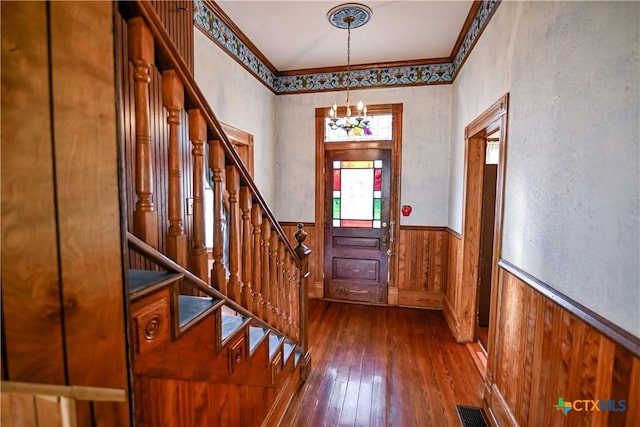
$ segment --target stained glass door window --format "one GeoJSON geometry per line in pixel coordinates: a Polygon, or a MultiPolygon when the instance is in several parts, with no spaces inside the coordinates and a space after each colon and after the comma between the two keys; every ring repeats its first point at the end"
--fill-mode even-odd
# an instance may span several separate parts
{"type": "Polygon", "coordinates": [[[360,161],[346,161],[334,160],[332,169],[333,179],[333,210],[333,227],[381,228],[382,195],[382,160],[360,161]]]}

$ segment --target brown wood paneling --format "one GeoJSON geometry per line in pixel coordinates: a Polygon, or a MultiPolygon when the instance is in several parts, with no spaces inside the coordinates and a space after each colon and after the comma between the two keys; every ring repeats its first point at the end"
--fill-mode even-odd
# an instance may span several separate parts
{"type": "Polygon", "coordinates": [[[49,76],[46,3],[40,2],[12,2],[3,4],[1,10],[2,44],[2,112],[1,119],[2,135],[1,148],[2,216],[1,249],[2,299],[4,367],[10,380],[65,384],[63,337],[59,296],[59,272],[56,236],[55,191],[53,173],[49,76]]]}
{"type": "Polygon", "coordinates": [[[152,5],[163,23],[182,58],[185,62],[192,74],[194,65],[193,34],[193,0],[173,0],[171,1],[153,0],[152,5]]]}
{"type": "MultiPolygon", "coordinates": [[[[52,85],[52,101],[55,112],[54,131],[60,259],[64,310],[65,336],[69,384],[128,389],[124,319],[121,240],[115,110],[113,36],[112,30],[95,32],[95,28],[112,29],[113,9],[109,2],[55,2],[50,5],[52,85]]],[[[105,425],[128,425],[128,404],[94,403],[91,415],[88,403],[78,403],[78,423],[87,426],[92,416],[105,425]]]]}
{"type": "Polygon", "coordinates": [[[401,227],[400,232],[398,250],[398,292],[399,304],[413,306],[441,309],[443,296],[446,286],[447,272],[446,268],[448,255],[448,239],[446,231],[427,227],[401,227]]]}
{"type": "Polygon", "coordinates": [[[444,295],[443,306],[445,318],[454,335],[457,336],[458,322],[456,317],[457,309],[457,300],[459,284],[461,263],[460,262],[461,257],[460,252],[462,248],[462,244],[459,237],[447,229],[447,277],[444,295]]]}
{"type": "Polygon", "coordinates": [[[569,311],[547,297],[510,272],[501,268],[497,306],[499,326],[494,337],[490,337],[495,351],[489,353],[489,366],[495,367],[487,376],[492,383],[486,386],[493,392],[484,398],[498,420],[521,425],[570,425],[613,426],[636,425],[639,420],[636,402],[640,401],[638,382],[640,375],[640,358],[629,349],[605,336],[603,332],[588,324],[579,316],[569,311]],[[567,402],[586,400],[590,403],[579,404],[579,408],[591,406],[591,401],[614,401],[614,408],[621,409],[621,400],[625,401],[626,410],[612,411],[571,410],[566,416],[559,410],[554,408],[560,396],[567,402]]]}

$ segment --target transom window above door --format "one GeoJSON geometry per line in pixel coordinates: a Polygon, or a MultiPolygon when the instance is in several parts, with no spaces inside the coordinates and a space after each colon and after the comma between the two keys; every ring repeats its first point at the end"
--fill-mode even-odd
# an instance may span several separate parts
{"type": "Polygon", "coordinates": [[[382,114],[380,115],[367,116],[368,123],[365,128],[359,127],[355,127],[348,132],[341,128],[331,129],[329,117],[325,119],[325,142],[340,142],[349,141],[372,140],[392,140],[392,114],[382,114]]]}

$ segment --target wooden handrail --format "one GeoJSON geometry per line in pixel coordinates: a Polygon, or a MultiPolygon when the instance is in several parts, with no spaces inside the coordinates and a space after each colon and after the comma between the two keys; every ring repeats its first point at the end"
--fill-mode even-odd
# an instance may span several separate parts
{"type": "Polygon", "coordinates": [[[126,401],[126,395],[125,390],[112,388],[95,387],[87,386],[69,386],[21,382],[7,381],[0,381],[0,392],[10,394],[24,394],[54,396],[58,396],[87,401],[105,401],[122,402],[126,401]]]}
{"type": "Polygon", "coordinates": [[[184,275],[184,279],[195,285],[199,290],[208,295],[224,301],[227,306],[243,316],[251,318],[253,322],[261,327],[270,329],[298,344],[299,341],[275,327],[264,321],[218,290],[210,286],[204,281],[192,273],[158,251],[131,233],[127,232],[127,238],[130,246],[142,255],[169,271],[173,271],[184,275]]]}
{"type": "Polygon", "coordinates": [[[293,257],[299,269],[300,260],[272,212],[261,195],[253,179],[247,170],[240,157],[231,144],[220,123],[211,109],[204,95],[196,84],[187,65],[179,54],[172,41],[160,18],[149,1],[139,0],[133,2],[124,2],[123,6],[130,17],[141,16],[145,21],[154,38],[156,55],[155,64],[160,70],[173,69],[183,84],[186,95],[185,106],[190,109],[199,109],[202,113],[207,125],[207,140],[218,140],[222,142],[226,156],[237,168],[240,174],[241,184],[250,188],[253,197],[263,209],[263,214],[269,221],[289,252],[293,257]]]}

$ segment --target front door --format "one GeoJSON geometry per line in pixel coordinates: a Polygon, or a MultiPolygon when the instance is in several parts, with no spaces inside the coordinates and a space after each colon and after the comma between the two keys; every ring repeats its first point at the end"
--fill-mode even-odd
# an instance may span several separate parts
{"type": "Polygon", "coordinates": [[[330,150],[326,151],[325,178],[325,218],[324,291],[325,297],[353,301],[377,303],[387,303],[388,273],[388,262],[391,174],[390,167],[391,149],[350,149],[348,150],[330,150]]]}

